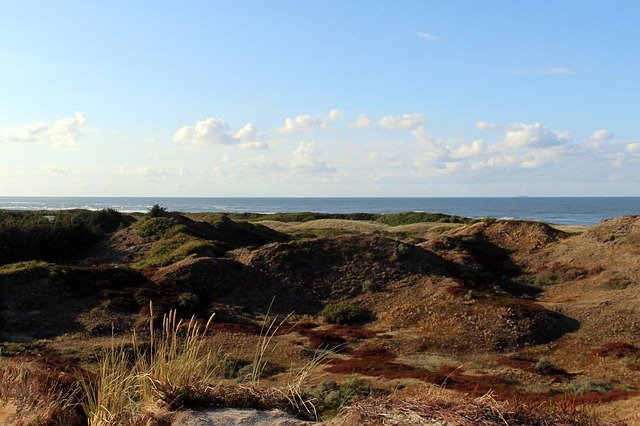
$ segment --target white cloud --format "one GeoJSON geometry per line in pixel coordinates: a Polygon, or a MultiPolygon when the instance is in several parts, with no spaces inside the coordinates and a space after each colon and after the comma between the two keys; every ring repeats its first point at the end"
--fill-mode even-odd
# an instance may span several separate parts
{"type": "Polygon", "coordinates": [[[82,112],[76,112],[74,117],[69,117],[58,120],[47,130],[47,135],[53,146],[74,146],[80,136],[86,120],[82,112]]]}
{"type": "Polygon", "coordinates": [[[253,139],[256,137],[257,133],[254,125],[250,122],[247,123],[247,124],[236,132],[234,136],[236,139],[243,140],[248,140],[253,139]]]}
{"type": "Polygon", "coordinates": [[[308,142],[302,141],[294,151],[291,166],[294,169],[311,172],[328,173],[332,173],[336,171],[334,168],[329,166],[325,161],[320,159],[320,152],[315,143],[316,142],[308,142]]]}
{"type": "Polygon", "coordinates": [[[558,146],[548,148],[528,151],[520,160],[520,166],[525,169],[534,169],[558,160],[565,154],[563,147],[558,146]]]}
{"type": "Polygon", "coordinates": [[[32,123],[4,129],[0,129],[0,143],[26,143],[43,142],[50,143],[54,146],[62,146],[73,147],[81,136],[86,120],[82,112],[76,112],[73,116],[60,119],[55,122],[50,127],[45,123],[32,123]]]}
{"type": "MultiPolygon", "coordinates": [[[[173,140],[177,142],[193,144],[194,145],[211,145],[215,144],[228,145],[236,144],[240,141],[237,137],[233,136],[228,133],[229,126],[225,121],[211,117],[197,122],[194,127],[190,126],[184,126],[174,133],[173,140]]],[[[246,125],[243,129],[247,127],[246,125]]]]}
{"type": "Polygon", "coordinates": [[[239,149],[244,150],[256,150],[269,149],[269,145],[267,142],[263,141],[253,141],[251,142],[246,142],[242,143],[239,145],[239,149]]]}
{"type": "Polygon", "coordinates": [[[609,156],[612,161],[611,163],[612,167],[616,168],[620,168],[623,167],[624,163],[624,153],[620,152],[609,156]]]}
{"type": "Polygon", "coordinates": [[[294,118],[287,118],[283,126],[277,130],[279,134],[288,135],[297,132],[307,132],[328,127],[331,122],[337,121],[342,119],[344,115],[339,109],[333,109],[325,116],[298,115],[294,118]]]}
{"type": "Polygon", "coordinates": [[[628,143],[626,146],[626,150],[628,153],[633,155],[640,154],[640,142],[635,142],[631,143],[628,143]]]}
{"type": "Polygon", "coordinates": [[[338,121],[343,119],[344,118],[344,114],[338,109],[332,109],[329,113],[326,119],[330,122],[338,121]]]}
{"type": "Polygon", "coordinates": [[[361,129],[368,128],[371,126],[372,122],[371,118],[365,114],[360,114],[354,122],[350,123],[350,127],[354,129],[361,129]]]}
{"type": "Polygon", "coordinates": [[[508,125],[503,142],[505,146],[513,148],[524,147],[545,147],[559,145],[567,141],[568,133],[553,131],[543,126],[539,123],[527,124],[517,123],[508,125]]]}
{"type": "Polygon", "coordinates": [[[539,73],[545,75],[570,75],[574,73],[573,69],[567,67],[557,66],[556,67],[552,67],[541,70],[539,73]]]}
{"type": "Polygon", "coordinates": [[[419,113],[413,113],[411,114],[406,114],[399,116],[388,116],[382,117],[379,121],[379,126],[389,129],[414,129],[424,123],[425,119],[423,115],[419,113]]]}
{"type": "Polygon", "coordinates": [[[480,130],[500,130],[504,128],[505,127],[497,124],[484,121],[480,121],[476,123],[476,127],[480,130]]]}
{"type": "Polygon", "coordinates": [[[602,129],[595,131],[589,138],[590,141],[595,142],[600,142],[606,140],[612,139],[614,136],[609,130],[605,129],[602,129]]]}
{"type": "Polygon", "coordinates": [[[419,32],[415,34],[420,38],[427,41],[435,41],[439,40],[439,37],[437,37],[427,32],[419,32]]]}
{"type": "Polygon", "coordinates": [[[475,157],[481,154],[485,151],[485,146],[483,140],[475,140],[467,145],[465,144],[461,145],[454,150],[451,154],[451,158],[456,159],[462,159],[466,158],[475,157]]]}

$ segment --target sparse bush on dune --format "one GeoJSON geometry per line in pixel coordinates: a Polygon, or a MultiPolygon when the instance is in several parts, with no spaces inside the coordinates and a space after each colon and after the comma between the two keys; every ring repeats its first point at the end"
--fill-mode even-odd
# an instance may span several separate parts
{"type": "Polygon", "coordinates": [[[352,325],[365,323],[371,321],[373,318],[373,314],[368,309],[345,302],[337,302],[339,303],[328,304],[323,310],[321,314],[327,322],[342,325],[352,325]]]}

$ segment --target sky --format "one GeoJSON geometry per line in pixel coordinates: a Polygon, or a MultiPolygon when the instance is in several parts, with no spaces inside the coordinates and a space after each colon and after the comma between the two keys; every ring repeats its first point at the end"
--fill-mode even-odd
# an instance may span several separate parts
{"type": "Polygon", "coordinates": [[[57,1],[3,0],[0,4],[0,196],[416,196],[640,196],[640,1],[359,1],[57,1]]]}

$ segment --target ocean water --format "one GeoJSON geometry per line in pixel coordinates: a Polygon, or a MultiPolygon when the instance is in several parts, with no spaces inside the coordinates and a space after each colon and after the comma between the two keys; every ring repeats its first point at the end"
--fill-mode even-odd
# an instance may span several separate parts
{"type": "Polygon", "coordinates": [[[159,204],[171,211],[192,212],[255,212],[262,213],[306,211],[328,213],[351,213],[355,212],[384,213],[411,211],[437,212],[476,218],[489,217],[513,219],[527,219],[559,224],[595,224],[609,218],[625,215],[640,215],[640,197],[567,197],[461,198],[191,198],[133,197],[0,197],[0,210],[55,210],[81,208],[86,209],[101,209],[109,207],[124,212],[146,212],[153,204],[159,204]]]}

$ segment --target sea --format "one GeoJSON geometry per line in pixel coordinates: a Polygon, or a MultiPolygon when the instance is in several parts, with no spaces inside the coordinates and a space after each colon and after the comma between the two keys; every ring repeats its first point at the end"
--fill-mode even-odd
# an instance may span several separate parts
{"type": "Polygon", "coordinates": [[[583,224],[588,225],[596,224],[606,219],[624,215],[640,215],[640,197],[507,197],[377,198],[356,197],[352,198],[256,198],[208,197],[197,198],[179,197],[5,197],[0,197],[0,210],[45,210],[84,209],[96,210],[110,208],[123,212],[146,212],[152,205],[159,204],[171,211],[188,212],[225,212],[229,213],[250,212],[261,213],[294,212],[345,213],[363,212],[367,213],[422,212],[435,212],[475,218],[491,217],[501,219],[525,219],[565,225],[583,224]]]}

